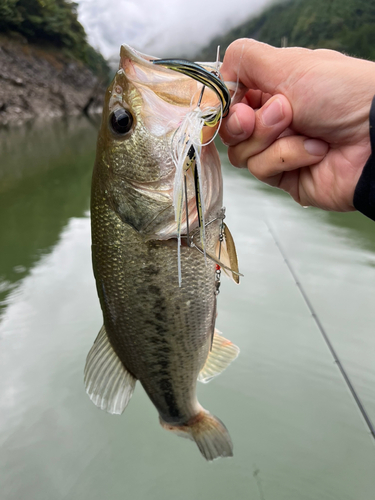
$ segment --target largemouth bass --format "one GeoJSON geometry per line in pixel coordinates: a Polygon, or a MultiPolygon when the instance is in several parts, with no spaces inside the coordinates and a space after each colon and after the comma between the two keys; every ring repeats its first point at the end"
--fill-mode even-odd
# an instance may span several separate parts
{"type": "Polygon", "coordinates": [[[218,97],[212,89],[202,90],[202,84],[186,75],[153,63],[153,58],[138,53],[129,47],[122,46],[120,68],[106,94],[92,182],[91,218],[92,222],[92,252],[93,266],[104,323],[87,358],[85,370],[85,384],[88,395],[97,406],[111,413],[122,414],[130,399],[138,379],[157,409],[162,427],[195,441],[207,461],[223,456],[232,456],[232,441],[223,423],[200,406],[196,396],[197,379],[205,382],[223,371],[238,354],[238,348],[218,333],[215,328],[219,265],[232,269],[234,278],[238,280],[236,255],[232,238],[223,221],[221,165],[213,141],[200,150],[201,171],[200,192],[204,202],[204,242],[197,209],[197,199],[193,176],[187,175],[184,210],[178,229],[173,197],[176,168],[172,145],[176,133],[188,112],[198,105],[203,109],[218,105],[218,97]]]}

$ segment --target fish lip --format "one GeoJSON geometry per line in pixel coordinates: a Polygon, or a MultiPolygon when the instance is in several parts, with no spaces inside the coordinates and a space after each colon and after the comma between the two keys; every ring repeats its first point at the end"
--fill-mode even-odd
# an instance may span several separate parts
{"type": "Polygon", "coordinates": [[[125,60],[130,59],[131,61],[144,67],[149,68],[157,66],[160,71],[170,74],[177,71],[205,85],[215,92],[223,106],[222,115],[224,117],[228,115],[231,102],[230,92],[215,69],[211,72],[200,64],[183,59],[162,59],[139,52],[127,44],[122,44],[120,51],[120,63],[119,68],[122,69],[125,67],[125,60]]]}
{"type": "Polygon", "coordinates": [[[223,117],[227,116],[231,102],[231,98],[229,90],[220,77],[220,75],[214,68],[211,72],[199,64],[183,59],[158,59],[152,58],[152,64],[170,69],[181,73],[197,81],[210,88],[214,91],[221,102],[223,107],[222,112],[223,117]]]}
{"type": "Polygon", "coordinates": [[[126,57],[131,59],[135,62],[148,62],[152,65],[151,61],[158,58],[156,58],[156,57],[144,54],[134,49],[134,48],[127,44],[122,44],[120,50],[120,57],[126,57]]]}
{"type": "MultiPolygon", "coordinates": [[[[145,67],[151,68],[155,68],[152,61],[159,59],[153,56],[142,53],[136,50],[128,44],[122,44],[120,50],[120,58],[119,69],[124,69],[124,61],[129,58],[133,62],[145,67]]],[[[172,71],[164,67],[160,66],[159,69],[164,72],[170,74],[172,71]]]]}

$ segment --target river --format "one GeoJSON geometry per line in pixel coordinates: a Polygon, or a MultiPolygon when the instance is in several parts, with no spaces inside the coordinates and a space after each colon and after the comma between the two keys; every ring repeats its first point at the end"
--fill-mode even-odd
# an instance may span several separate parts
{"type": "Polygon", "coordinates": [[[375,418],[375,225],[359,213],[335,214],[298,206],[288,195],[262,185],[247,173],[231,168],[221,145],[227,222],[237,244],[240,270],[244,275],[239,286],[224,277],[219,298],[217,327],[241,349],[241,355],[222,375],[198,389],[200,403],[225,422],[234,441],[234,458],[206,463],[193,443],[176,437],[160,428],[156,411],[139,384],[123,416],[111,416],[97,409],[86,396],[82,381],[85,358],[103,322],[91,268],[89,202],[91,172],[95,154],[96,127],[84,118],[0,131],[0,415],[0,472],[1,500],[60,500],[65,499],[128,500],[226,500],[230,498],[256,500],[373,500],[375,488],[375,442],[269,230],[274,233],[373,422],[375,418]]]}

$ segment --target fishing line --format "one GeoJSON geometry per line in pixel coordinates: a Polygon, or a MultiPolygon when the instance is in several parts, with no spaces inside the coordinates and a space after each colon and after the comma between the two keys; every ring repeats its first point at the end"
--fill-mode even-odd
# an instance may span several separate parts
{"type": "Polygon", "coordinates": [[[264,221],[272,237],[290,272],[307,306],[314,320],[326,343],[354,399],[368,427],[373,438],[375,439],[375,430],[374,426],[349,377],[334,348],[309,299],[303,287],[291,265],[275,234],[269,225],[264,221]]]}
{"type": "Polygon", "coordinates": [[[235,90],[233,95],[231,98],[232,101],[234,101],[236,95],[239,87],[239,81],[240,69],[242,61],[243,54],[244,50],[244,45],[246,44],[242,44],[241,51],[238,64],[237,71],[237,77],[235,86],[235,90]]]}
{"type": "MultiPolygon", "coordinates": [[[[152,60],[153,64],[160,65],[183,74],[202,84],[196,107],[192,109],[194,97],[193,95],[190,104],[190,110],[185,116],[180,124],[173,134],[171,140],[171,156],[176,168],[173,190],[173,204],[177,229],[177,246],[178,276],[179,286],[181,286],[181,243],[183,200],[185,196],[186,229],[189,233],[188,193],[186,176],[188,171],[192,172],[193,176],[198,222],[200,229],[200,243],[203,249],[205,261],[206,263],[205,226],[205,205],[202,178],[202,168],[200,155],[203,147],[211,143],[216,137],[217,129],[210,141],[202,145],[203,135],[202,131],[204,126],[215,127],[221,124],[222,117],[228,113],[231,100],[230,93],[217,71],[210,71],[196,63],[185,60],[165,59],[152,60]],[[209,106],[202,109],[201,105],[206,85],[218,96],[219,106],[209,106]]],[[[219,48],[218,48],[216,64],[217,69],[219,65],[219,48]]]]}

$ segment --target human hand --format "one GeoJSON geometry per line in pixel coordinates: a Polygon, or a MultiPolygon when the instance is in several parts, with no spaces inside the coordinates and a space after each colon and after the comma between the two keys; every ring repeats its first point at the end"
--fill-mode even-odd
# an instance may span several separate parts
{"type": "Polygon", "coordinates": [[[221,69],[224,81],[238,81],[249,89],[243,101],[232,106],[220,129],[220,134],[225,144],[229,145],[228,153],[231,163],[238,167],[247,167],[254,176],[271,185],[289,192],[294,199],[303,206],[316,206],[327,210],[344,211],[354,210],[353,201],[354,190],[363,168],[371,152],[369,133],[369,111],[375,91],[375,63],[349,57],[334,51],[296,48],[276,48],[250,39],[241,39],[232,43],[227,49],[221,69]]]}

